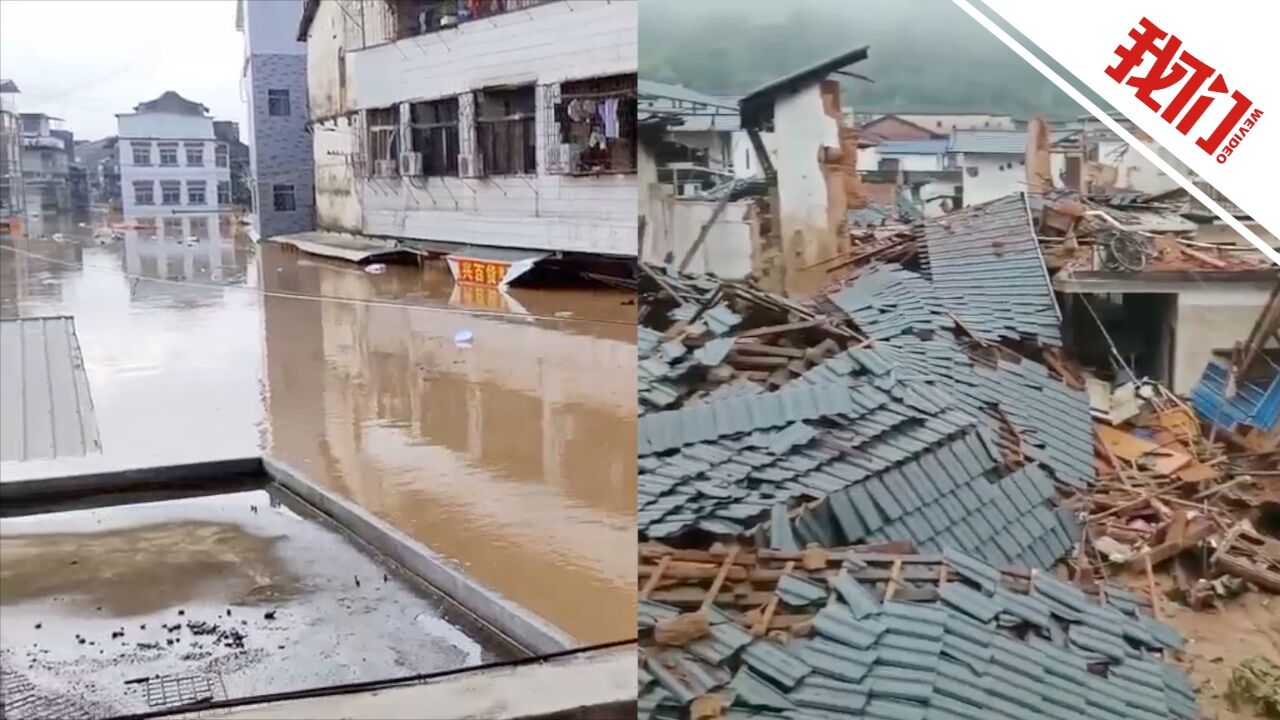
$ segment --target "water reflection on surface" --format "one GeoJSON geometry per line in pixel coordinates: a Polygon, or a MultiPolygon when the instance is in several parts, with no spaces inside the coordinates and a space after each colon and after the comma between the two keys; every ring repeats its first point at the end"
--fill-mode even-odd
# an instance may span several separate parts
{"type": "Polygon", "coordinates": [[[574,308],[575,315],[623,321],[620,325],[501,319],[380,304],[379,297],[448,297],[447,278],[402,268],[374,279],[352,268],[300,258],[271,245],[263,247],[264,289],[315,296],[365,298],[369,303],[331,303],[267,295],[265,302],[269,445],[271,452],[462,564],[474,576],[586,641],[612,640],[634,635],[635,381],[633,310],[622,293],[512,293],[538,315],[558,306],[574,308]],[[474,338],[470,347],[455,346],[454,335],[466,329],[474,338]]]}
{"type": "Polygon", "coordinates": [[[318,260],[270,243],[255,247],[232,225],[214,216],[207,223],[131,222],[119,240],[92,236],[90,228],[74,230],[62,239],[5,240],[0,253],[0,316],[71,314],[75,319],[103,444],[102,455],[3,468],[5,476],[102,470],[272,453],[456,561],[478,579],[588,643],[631,637],[635,631],[635,308],[629,295],[611,291],[459,292],[440,268],[396,267],[376,276],[346,263],[318,260]],[[470,347],[455,346],[454,335],[464,329],[474,336],[470,347]],[[506,314],[477,316],[460,308],[482,309],[506,314]]]}

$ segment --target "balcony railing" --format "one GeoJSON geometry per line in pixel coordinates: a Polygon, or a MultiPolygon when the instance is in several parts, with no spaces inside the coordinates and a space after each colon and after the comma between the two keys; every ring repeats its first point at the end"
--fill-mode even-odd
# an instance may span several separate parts
{"type": "Polygon", "coordinates": [[[395,40],[447,30],[468,22],[527,9],[553,0],[403,0],[392,4],[395,40]]]}

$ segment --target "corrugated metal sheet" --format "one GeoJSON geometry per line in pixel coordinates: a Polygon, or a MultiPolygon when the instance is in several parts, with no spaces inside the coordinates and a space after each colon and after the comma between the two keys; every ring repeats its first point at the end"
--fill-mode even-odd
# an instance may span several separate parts
{"type": "Polygon", "coordinates": [[[970,130],[958,129],[953,131],[947,150],[954,153],[995,154],[1025,156],[1027,145],[1027,134],[1021,131],[982,130],[974,129],[970,130]]]}
{"type": "MultiPolygon", "coordinates": [[[[677,695],[692,687],[717,693],[730,705],[726,717],[750,717],[762,711],[784,712],[787,718],[955,718],[973,720],[1001,717],[1076,720],[1095,717],[1173,720],[1198,717],[1194,693],[1184,673],[1161,659],[1162,644],[1138,639],[1149,626],[1168,627],[1133,608],[1124,611],[1102,605],[1065,583],[1036,581],[1037,591],[1028,595],[999,579],[1002,572],[975,559],[948,555],[949,579],[933,599],[873,601],[869,610],[856,611],[844,602],[851,583],[859,606],[882,591],[882,575],[859,580],[852,565],[839,574],[814,574],[808,582],[837,591],[813,621],[813,636],[786,641],[748,636],[740,653],[720,653],[710,667],[697,671],[671,657],[682,651],[671,650],[661,658],[646,650],[641,682],[642,707],[654,707],[663,698],[654,694],[669,668],[683,667],[677,695]],[[1008,620],[1003,611],[1012,606],[1037,619],[1030,626],[1022,619],[1008,620]],[[1106,618],[1105,629],[1090,624],[1095,615],[1106,618]],[[970,584],[969,577],[993,579],[992,583],[970,584]],[[714,678],[722,685],[708,688],[701,682],[714,678]]],[[[684,717],[689,701],[682,701],[666,717],[684,717]]],[[[705,662],[686,651],[692,662],[705,662]]]]}
{"type": "Polygon", "coordinates": [[[897,140],[884,140],[877,147],[877,151],[880,156],[907,155],[942,155],[948,151],[949,141],[945,139],[897,140]]]}
{"type": "Polygon", "coordinates": [[[967,330],[985,340],[1028,339],[1052,346],[1061,346],[1060,315],[1036,237],[1032,230],[1030,214],[1024,194],[1016,193],[1003,198],[970,207],[927,221],[924,227],[928,269],[936,294],[946,308],[963,316],[967,330]]]}
{"type": "Polygon", "coordinates": [[[0,460],[11,461],[83,455],[100,451],[100,442],[84,366],[72,317],[42,317],[0,321],[0,421],[0,460]]]}
{"type": "Polygon", "coordinates": [[[1239,382],[1235,396],[1227,398],[1225,392],[1226,382],[1229,371],[1227,364],[1214,360],[1207,365],[1200,379],[1190,392],[1190,400],[1197,413],[1207,422],[1224,430],[1229,430],[1239,425],[1249,425],[1265,432],[1275,429],[1280,422],[1280,372],[1274,373],[1268,382],[1239,382]]]}

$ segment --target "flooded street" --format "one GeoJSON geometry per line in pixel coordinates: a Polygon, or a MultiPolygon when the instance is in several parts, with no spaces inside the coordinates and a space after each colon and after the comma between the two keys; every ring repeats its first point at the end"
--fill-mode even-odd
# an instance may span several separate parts
{"type": "Polygon", "coordinates": [[[461,565],[473,577],[589,644],[634,636],[635,390],[634,305],[629,294],[598,290],[476,291],[455,289],[443,267],[394,266],[377,275],[353,265],[306,256],[271,243],[255,246],[225,226],[190,245],[164,227],[127,230],[122,241],[101,244],[91,239],[6,241],[0,252],[0,317],[67,314],[74,317],[103,448],[100,454],[2,465],[0,473],[8,477],[74,473],[270,453],[461,565]],[[454,343],[461,331],[470,332],[471,343],[454,343]]]}

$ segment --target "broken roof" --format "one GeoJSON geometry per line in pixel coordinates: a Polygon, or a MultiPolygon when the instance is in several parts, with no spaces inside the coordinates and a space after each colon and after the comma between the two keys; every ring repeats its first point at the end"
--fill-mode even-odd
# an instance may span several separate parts
{"type": "Polygon", "coordinates": [[[9,79],[0,78],[0,93],[20,93],[20,91],[14,82],[9,79]]]}
{"type": "Polygon", "coordinates": [[[869,55],[869,46],[864,46],[845,52],[769,82],[746,94],[739,102],[744,127],[760,127],[768,122],[772,115],[772,103],[778,96],[792,93],[805,86],[820,82],[834,72],[867,59],[869,55]]]}
{"type": "Polygon", "coordinates": [[[679,124],[669,128],[675,132],[718,131],[731,132],[740,129],[739,117],[736,100],[714,97],[683,86],[642,79],[638,83],[638,111],[641,122],[662,118],[679,119],[679,124]]]}
{"type": "Polygon", "coordinates": [[[1183,673],[1163,659],[1164,652],[1183,643],[1176,631],[1151,617],[1142,598],[1110,585],[1093,595],[1049,575],[992,565],[953,550],[939,555],[902,555],[847,548],[818,553],[760,553],[746,556],[641,547],[641,578],[648,578],[639,609],[642,666],[639,676],[639,717],[663,720],[686,717],[694,700],[724,707],[723,718],[830,719],[848,717],[895,719],[1082,718],[1195,718],[1198,713],[1193,689],[1183,673]],[[670,632],[678,615],[700,609],[708,624],[681,637],[670,632]],[[709,596],[705,586],[721,575],[732,579],[734,592],[709,596]],[[664,568],[678,564],[682,573],[664,581],[664,568]]]}
{"type": "Polygon", "coordinates": [[[985,339],[1031,339],[1048,346],[1061,346],[1060,314],[1032,223],[1025,194],[1015,193],[1003,198],[965,208],[927,221],[924,226],[928,273],[935,291],[947,309],[962,315],[968,328],[976,335],[985,339]]]}

